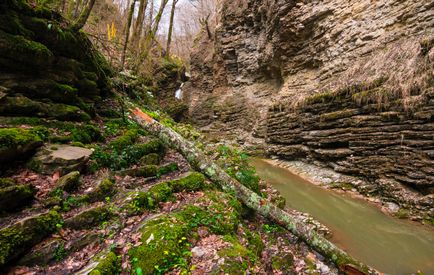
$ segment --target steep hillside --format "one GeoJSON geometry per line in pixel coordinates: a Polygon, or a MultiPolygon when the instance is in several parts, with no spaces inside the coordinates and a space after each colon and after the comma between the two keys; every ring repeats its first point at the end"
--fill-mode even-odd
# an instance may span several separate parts
{"type": "Polygon", "coordinates": [[[370,182],[369,186],[355,186],[359,191],[366,194],[379,194],[387,201],[395,202],[407,208],[422,208],[422,216],[429,217],[434,215],[432,207],[434,186],[433,154],[434,74],[433,26],[434,20],[434,1],[397,1],[391,0],[369,1],[292,1],[241,0],[223,2],[220,21],[212,40],[202,37],[192,55],[192,78],[186,90],[190,107],[190,113],[196,124],[213,134],[222,132],[242,143],[264,150],[271,155],[290,160],[300,159],[327,165],[337,171],[362,177],[370,182]]]}

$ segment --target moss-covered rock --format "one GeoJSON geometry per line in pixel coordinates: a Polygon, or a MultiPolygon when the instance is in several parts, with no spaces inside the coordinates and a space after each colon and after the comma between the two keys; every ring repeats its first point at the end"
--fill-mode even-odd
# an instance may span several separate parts
{"type": "Polygon", "coordinates": [[[40,242],[44,238],[55,231],[58,225],[61,221],[60,215],[54,211],[51,212],[27,218],[0,230],[0,267],[24,253],[34,245],[40,242]]]}
{"type": "Polygon", "coordinates": [[[17,69],[25,70],[46,68],[50,66],[53,59],[53,53],[44,45],[35,41],[30,40],[21,35],[13,35],[0,30],[0,57],[0,64],[7,67],[11,67],[17,69]]]}
{"type": "Polygon", "coordinates": [[[173,162],[171,163],[169,163],[158,168],[158,175],[164,175],[173,172],[177,171],[179,168],[177,163],[173,162]]]}
{"type": "Polygon", "coordinates": [[[3,211],[10,211],[19,208],[23,207],[28,204],[32,201],[36,193],[36,189],[30,183],[25,185],[14,185],[2,188],[0,188],[0,209],[3,211]]]}
{"type": "Polygon", "coordinates": [[[80,147],[71,146],[67,145],[59,145],[48,145],[39,149],[35,156],[28,162],[27,166],[34,171],[42,173],[51,175],[55,172],[59,172],[63,175],[70,172],[75,171],[81,171],[84,167],[88,161],[93,152],[92,150],[80,147]]]}
{"type": "Polygon", "coordinates": [[[219,266],[220,271],[225,274],[245,274],[245,271],[252,267],[256,260],[256,255],[250,250],[241,244],[237,238],[229,235],[224,237],[224,240],[231,243],[231,245],[221,250],[216,253],[225,260],[219,266]]]}
{"type": "Polygon", "coordinates": [[[88,121],[92,118],[89,115],[78,107],[64,104],[48,103],[41,102],[30,99],[24,96],[17,96],[11,97],[7,97],[3,98],[0,107],[0,114],[7,115],[23,115],[40,117],[56,119],[64,121],[88,121]]]}
{"type": "Polygon", "coordinates": [[[147,222],[144,227],[141,238],[143,245],[130,249],[128,253],[133,266],[133,270],[141,269],[144,274],[153,274],[158,269],[167,269],[174,260],[181,255],[184,250],[188,251],[187,240],[189,229],[185,222],[174,217],[167,215],[147,222]]]}
{"type": "Polygon", "coordinates": [[[113,252],[109,252],[109,253],[101,257],[99,261],[97,266],[88,274],[91,275],[108,275],[119,274],[121,270],[121,261],[120,256],[118,256],[113,252]]]}
{"type": "Polygon", "coordinates": [[[69,192],[76,190],[79,186],[80,182],[80,172],[78,171],[74,171],[65,175],[60,178],[59,179],[56,184],[56,188],[69,192]]]}
{"type": "Polygon", "coordinates": [[[10,161],[18,158],[24,155],[42,145],[46,133],[45,129],[41,128],[28,129],[16,128],[5,128],[0,130],[0,162],[10,161]]]}
{"type": "Polygon", "coordinates": [[[223,235],[235,233],[241,221],[241,213],[242,209],[241,204],[236,198],[229,194],[215,191],[207,191],[204,196],[198,199],[195,203],[201,206],[192,205],[188,205],[182,208],[182,211],[178,212],[176,215],[186,221],[192,228],[196,228],[198,226],[204,226],[208,227],[211,233],[223,235]]]}
{"type": "Polygon", "coordinates": [[[49,263],[49,262],[66,254],[65,247],[65,241],[61,239],[52,239],[43,244],[43,245],[34,251],[30,252],[21,258],[18,263],[19,265],[26,266],[45,265],[49,263]]]}
{"type": "Polygon", "coordinates": [[[155,165],[145,165],[147,166],[143,166],[135,168],[123,170],[118,173],[122,175],[125,176],[127,176],[126,175],[134,177],[156,177],[159,171],[158,167],[155,165]]]}
{"type": "Polygon", "coordinates": [[[101,201],[105,199],[106,197],[110,197],[116,193],[115,182],[114,180],[107,178],[103,179],[93,191],[86,195],[85,194],[86,198],[84,200],[88,199],[87,200],[92,202],[97,201],[101,201]]]}
{"type": "Polygon", "coordinates": [[[11,178],[0,178],[0,188],[3,188],[8,187],[14,185],[15,185],[15,181],[11,178]]]}
{"type": "Polygon", "coordinates": [[[229,234],[234,233],[240,221],[240,203],[229,194],[215,192],[207,192],[206,195],[195,202],[198,206],[190,204],[185,206],[175,213],[162,215],[155,219],[145,222],[141,228],[142,235],[141,238],[142,245],[130,249],[128,253],[133,266],[133,270],[141,269],[144,274],[151,274],[157,270],[165,272],[172,268],[186,257],[190,249],[189,238],[193,237],[195,231],[198,227],[203,226],[208,227],[212,233],[221,234],[229,234]]]}
{"type": "Polygon", "coordinates": [[[186,176],[186,177],[170,181],[169,184],[171,188],[172,188],[174,192],[180,192],[185,191],[189,192],[201,190],[205,187],[205,176],[202,174],[197,172],[193,172],[186,176]]]}
{"type": "Polygon", "coordinates": [[[144,156],[140,159],[139,163],[143,165],[158,165],[160,162],[160,155],[156,153],[151,153],[144,156]]]}
{"type": "Polygon", "coordinates": [[[128,146],[133,144],[137,139],[139,137],[138,132],[136,129],[133,129],[129,130],[123,135],[114,140],[109,143],[109,147],[110,147],[119,152],[120,151],[121,151],[128,146]]]}
{"type": "Polygon", "coordinates": [[[76,230],[90,228],[93,226],[100,224],[100,223],[109,219],[111,214],[110,210],[106,207],[101,206],[95,207],[88,209],[86,209],[72,217],[66,219],[64,225],[69,228],[76,229],[76,230]]]}

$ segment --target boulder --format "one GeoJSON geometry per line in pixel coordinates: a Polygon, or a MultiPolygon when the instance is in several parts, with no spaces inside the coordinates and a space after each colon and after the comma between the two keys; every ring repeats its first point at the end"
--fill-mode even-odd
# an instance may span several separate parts
{"type": "Polygon", "coordinates": [[[93,152],[93,151],[85,148],[66,145],[52,145],[41,148],[29,163],[28,166],[33,170],[46,174],[52,174],[56,172],[60,172],[63,176],[64,175],[72,171],[80,171],[85,165],[88,161],[93,152]]]}
{"type": "Polygon", "coordinates": [[[56,188],[60,188],[62,190],[69,192],[76,190],[78,188],[80,181],[80,172],[76,171],[72,172],[71,172],[63,176],[57,181],[56,188]]]}
{"type": "Polygon", "coordinates": [[[106,207],[98,206],[90,209],[86,209],[72,217],[65,220],[65,225],[66,227],[78,230],[81,229],[89,228],[102,222],[108,219],[110,215],[110,211],[106,207]]]}
{"type": "Polygon", "coordinates": [[[18,257],[29,250],[30,248],[38,243],[50,234],[57,230],[57,226],[61,221],[61,217],[56,211],[50,211],[50,212],[26,218],[0,230],[0,267],[4,266],[5,264],[18,257]]]}
{"type": "Polygon", "coordinates": [[[0,130],[0,163],[9,162],[21,158],[43,144],[43,139],[42,128],[25,129],[19,128],[4,128],[0,130]]]}
{"type": "Polygon", "coordinates": [[[0,212],[5,211],[10,211],[24,206],[32,201],[36,192],[36,190],[32,185],[29,184],[25,185],[13,185],[2,188],[0,188],[0,212]]]}

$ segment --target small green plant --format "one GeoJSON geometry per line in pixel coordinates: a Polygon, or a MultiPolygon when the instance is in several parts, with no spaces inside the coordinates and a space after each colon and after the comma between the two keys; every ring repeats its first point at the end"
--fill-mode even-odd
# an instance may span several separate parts
{"type": "Polygon", "coordinates": [[[259,194],[259,184],[260,178],[257,176],[255,168],[249,164],[249,156],[245,153],[241,151],[229,147],[225,145],[220,145],[217,149],[218,154],[218,158],[217,163],[231,176],[238,180],[239,182],[253,191],[259,194]]]}
{"type": "Polygon", "coordinates": [[[272,233],[280,231],[280,227],[276,225],[270,224],[263,224],[262,226],[262,230],[267,233],[269,234],[272,233]]]}
{"type": "Polygon", "coordinates": [[[56,249],[54,253],[54,257],[55,261],[59,262],[60,261],[64,259],[67,254],[67,252],[65,248],[63,241],[56,249]]]}

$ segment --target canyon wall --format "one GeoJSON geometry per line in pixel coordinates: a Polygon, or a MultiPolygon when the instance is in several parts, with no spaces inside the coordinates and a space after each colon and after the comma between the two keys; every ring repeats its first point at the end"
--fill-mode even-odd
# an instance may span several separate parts
{"type": "Polygon", "coordinates": [[[411,188],[423,194],[434,193],[434,125],[433,120],[434,52],[433,48],[434,20],[434,0],[428,0],[330,0],[314,1],[252,0],[223,1],[218,25],[211,39],[203,35],[192,53],[191,71],[192,77],[185,90],[193,121],[212,135],[226,135],[246,144],[262,147],[272,155],[288,159],[302,158],[322,163],[342,172],[361,176],[379,183],[383,179],[411,188]]]}

